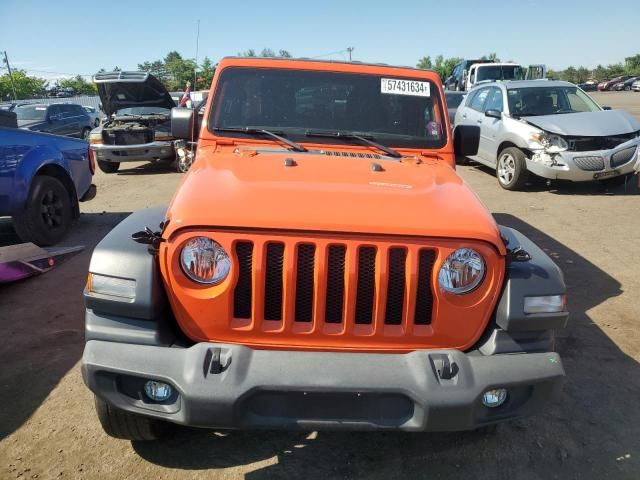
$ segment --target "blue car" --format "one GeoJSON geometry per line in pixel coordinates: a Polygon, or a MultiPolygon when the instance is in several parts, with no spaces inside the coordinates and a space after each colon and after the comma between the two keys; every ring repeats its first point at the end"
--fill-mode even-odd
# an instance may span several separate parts
{"type": "Polygon", "coordinates": [[[43,246],[53,245],[61,241],[68,232],[73,220],[79,216],[79,201],[91,200],[95,195],[96,190],[92,182],[95,165],[89,151],[89,144],[83,140],[14,128],[0,127],[0,216],[8,216],[12,217],[14,227],[21,240],[43,246]]]}

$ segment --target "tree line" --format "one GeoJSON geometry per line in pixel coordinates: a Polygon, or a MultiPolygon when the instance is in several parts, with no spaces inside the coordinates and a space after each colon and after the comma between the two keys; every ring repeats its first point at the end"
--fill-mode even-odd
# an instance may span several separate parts
{"type": "MultiPolygon", "coordinates": [[[[182,91],[189,80],[192,84],[192,89],[208,89],[211,84],[215,71],[216,64],[207,56],[200,62],[196,63],[195,59],[183,57],[178,51],[171,51],[161,59],[145,61],[137,65],[138,70],[150,72],[161,81],[169,91],[182,91]]],[[[14,87],[17,99],[25,99],[43,97],[53,89],[71,88],[78,95],[97,95],[97,89],[95,84],[81,75],[70,78],[57,80],[54,82],[29,74],[24,70],[12,70],[12,78],[6,73],[0,76],[0,101],[5,101],[13,98],[13,89],[14,87]]],[[[270,48],[263,48],[258,55],[254,49],[249,49],[238,53],[238,56],[257,57],[276,57],[291,58],[290,52],[283,49],[276,51],[270,48]]],[[[120,67],[116,66],[109,70],[102,68],[97,73],[103,73],[109,71],[121,71],[120,67]]]]}
{"type": "MultiPolygon", "coordinates": [[[[216,64],[207,56],[198,64],[195,59],[183,57],[178,51],[171,51],[163,58],[137,64],[138,69],[152,73],[162,82],[169,91],[182,91],[188,81],[192,82],[192,89],[208,89],[215,72],[216,64]]],[[[18,99],[35,98],[46,95],[51,88],[72,88],[77,95],[95,95],[97,91],[95,84],[81,75],[70,78],[58,80],[51,85],[46,79],[30,75],[24,69],[13,70],[13,87],[8,72],[0,76],[0,101],[12,99],[14,87],[18,99]]],[[[626,58],[621,62],[604,66],[599,64],[595,69],[589,69],[583,66],[576,67],[570,66],[563,70],[548,70],[547,76],[552,79],[565,80],[574,83],[582,83],[588,81],[600,81],[623,75],[640,76],[640,53],[626,58]]],[[[456,64],[464,59],[460,57],[446,58],[442,55],[438,55],[432,60],[431,56],[423,56],[417,63],[417,67],[436,71],[444,81],[451,74],[456,64]]],[[[289,51],[282,49],[276,51],[270,48],[263,48],[259,54],[253,48],[238,53],[238,56],[253,57],[277,57],[288,58],[292,56],[289,51]]],[[[496,53],[491,53],[480,58],[493,61],[501,61],[496,53]]],[[[121,70],[117,65],[111,71],[121,70]]],[[[107,72],[103,67],[99,72],[107,72]]]]}

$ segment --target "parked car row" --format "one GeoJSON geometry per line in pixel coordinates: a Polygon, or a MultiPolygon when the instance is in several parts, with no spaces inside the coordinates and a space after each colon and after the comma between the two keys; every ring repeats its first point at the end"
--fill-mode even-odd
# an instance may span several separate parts
{"type": "Polygon", "coordinates": [[[19,127],[28,130],[80,138],[88,140],[90,132],[96,125],[96,119],[91,117],[87,111],[80,105],[68,103],[57,103],[48,105],[44,104],[24,104],[16,106],[13,110],[16,113],[19,127]]]}
{"type": "Polygon", "coordinates": [[[640,76],[624,75],[626,76],[620,76],[601,82],[597,85],[597,91],[631,91],[634,83],[640,80],[640,76]]]}

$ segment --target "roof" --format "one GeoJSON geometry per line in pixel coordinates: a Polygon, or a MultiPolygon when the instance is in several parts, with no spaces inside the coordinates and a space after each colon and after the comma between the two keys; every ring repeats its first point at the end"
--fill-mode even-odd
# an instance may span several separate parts
{"type": "Polygon", "coordinates": [[[503,85],[506,89],[517,88],[553,87],[570,86],[575,86],[574,84],[565,81],[542,79],[536,79],[534,80],[516,80],[494,81],[483,81],[474,85],[473,90],[490,85],[497,86],[503,85]]]}
{"type": "Polygon", "coordinates": [[[280,61],[305,62],[327,64],[335,64],[354,65],[378,67],[395,68],[406,70],[425,71],[435,72],[431,69],[422,69],[414,67],[406,66],[392,65],[384,63],[372,63],[356,61],[330,60],[324,60],[305,57],[294,58],[280,57],[262,57],[232,56],[226,56],[221,60],[251,60],[280,61]]]}

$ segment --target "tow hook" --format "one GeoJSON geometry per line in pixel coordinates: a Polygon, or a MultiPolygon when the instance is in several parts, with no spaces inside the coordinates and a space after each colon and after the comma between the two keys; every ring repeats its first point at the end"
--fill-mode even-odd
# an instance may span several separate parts
{"type": "Polygon", "coordinates": [[[450,361],[449,355],[445,354],[435,354],[430,356],[436,371],[439,378],[443,380],[449,380],[453,378],[458,372],[458,367],[456,363],[450,361]]]}
{"type": "Polygon", "coordinates": [[[525,250],[520,246],[518,246],[513,249],[507,251],[507,260],[515,262],[525,262],[531,260],[531,255],[525,250]]]}

